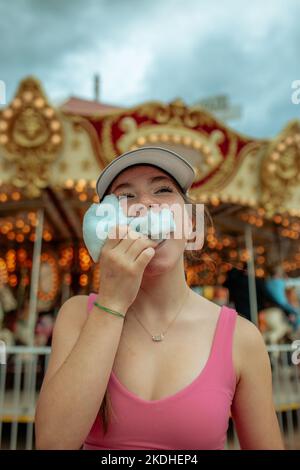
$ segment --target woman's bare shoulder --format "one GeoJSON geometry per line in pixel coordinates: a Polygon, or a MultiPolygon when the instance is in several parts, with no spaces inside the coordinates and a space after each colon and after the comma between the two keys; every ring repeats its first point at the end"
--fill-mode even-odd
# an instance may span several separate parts
{"type": "Polygon", "coordinates": [[[87,305],[89,296],[87,295],[83,295],[79,294],[81,295],[75,295],[69,298],[65,301],[63,305],[66,306],[78,307],[82,307],[84,305],[88,306],[87,305]]]}
{"type": "Polygon", "coordinates": [[[263,337],[260,331],[256,325],[239,314],[236,316],[236,324],[233,339],[233,354],[235,366],[238,378],[240,378],[244,368],[250,365],[259,359],[259,357],[266,356],[267,352],[263,337]]]}
{"type": "Polygon", "coordinates": [[[264,343],[262,334],[259,329],[255,324],[239,314],[238,313],[236,321],[235,336],[240,341],[240,346],[246,349],[250,347],[256,346],[259,344],[264,343]]]}
{"type": "Polygon", "coordinates": [[[59,310],[55,323],[57,328],[60,326],[68,324],[74,325],[74,327],[81,327],[85,321],[87,316],[88,302],[88,295],[75,295],[66,300],[62,305],[59,310]]]}
{"type": "Polygon", "coordinates": [[[207,318],[215,324],[219,316],[221,308],[219,305],[206,298],[203,296],[196,293],[191,290],[191,295],[193,302],[193,308],[194,312],[191,313],[196,313],[195,317],[197,318],[200,311],[202,319],[207,317],[207,318]]]}

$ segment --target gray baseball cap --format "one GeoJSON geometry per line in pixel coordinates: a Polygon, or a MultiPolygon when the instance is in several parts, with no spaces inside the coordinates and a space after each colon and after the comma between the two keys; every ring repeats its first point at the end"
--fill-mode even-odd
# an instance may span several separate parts
{"type": "Polygon", "coordinates": [[[192,165],[184,158],[173,151],[165,148],[157,147],[142,147],[135,150],[129,151],[117,157],[104,168],[97,180],[96,185],[96,189],[100,202],[103,197],[110,184],[119,173],[133,165],[140,164],[150,164],[156,166],[170,174],[177,182],[184,193],[189,189],[195,178],[196,174],[192,165]]]}

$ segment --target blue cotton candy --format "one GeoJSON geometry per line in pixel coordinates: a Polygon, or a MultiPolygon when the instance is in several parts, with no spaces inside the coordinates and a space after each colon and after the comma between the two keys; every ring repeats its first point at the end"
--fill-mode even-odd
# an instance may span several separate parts
{"type": "Polygon", "coordinates": [[[173,214],[168,208],[164,208],[158,212],[156,212],[150,209],[146,215],[137,217],[127,217],[124,213],[119,201],[118,197],[113,194],[106,195],[100,204],[93,203],[84,215],[83,222],[83,238],[89,253],[94,262],[98,261],[100,256],[101,250],[107,238],[109,232],[111,228],[117,225],[129,225],[134,230],[144,234],[154,239],[162,240],[168,238],[169,233],[175,230],[175,223],[173,214]]]}

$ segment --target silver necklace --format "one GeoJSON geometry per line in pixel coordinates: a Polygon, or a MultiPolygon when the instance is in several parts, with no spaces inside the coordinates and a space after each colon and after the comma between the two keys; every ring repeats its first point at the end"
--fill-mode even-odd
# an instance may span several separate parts
{"type": "Polygon", "coordinates": [[[171,325],[172,325],[181,312],[185,304],[190,291],[188,288],[188,291],[185,297],[184,301],[175,317],[173,319],[167,328],[167,329],[162,332],[158,334],[154,335],[144,326],[136,314],[135,313],[133,308],[133,313],[135,317],[140,324],[148,334],[150,334],[152,341],[157,342],[159,342],[163,341],[164,338],[171,325]]]}

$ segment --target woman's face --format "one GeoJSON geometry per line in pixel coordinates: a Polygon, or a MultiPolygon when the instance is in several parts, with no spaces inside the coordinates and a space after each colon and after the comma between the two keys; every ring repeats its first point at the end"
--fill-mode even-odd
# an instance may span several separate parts
{"type": "MultiPolygon", "coordinates": [[[[118,197],[123,196],[127,197],[128,214],[132,216],[144,215],[135,211],[135,205],[144,205],[147,209],[151,205],[159,206],[163,204],[168,207],[178,203],[183,214],[184,200],[179,191],[177,183],[166,173],[162,170],[154,166],[143,165],[141,164],[122,171],[112,182],[108,192],[114,194],[118,197]]],[[[152,275],[161,273],[172,268],[176,264],[183,253],[185,248],[186,238],[175,238],[172,232],[169,238],[164,242],[155,248],[156,253],[145,269],[144,274],[152,275]]],[[[183,221],[178,218],[178,215],[174,214],[176,227],[183,221]]]]}

